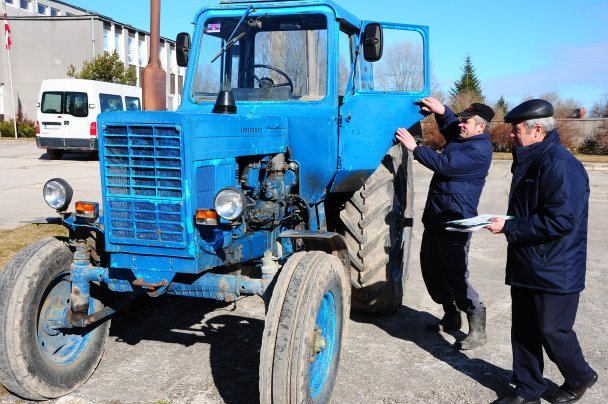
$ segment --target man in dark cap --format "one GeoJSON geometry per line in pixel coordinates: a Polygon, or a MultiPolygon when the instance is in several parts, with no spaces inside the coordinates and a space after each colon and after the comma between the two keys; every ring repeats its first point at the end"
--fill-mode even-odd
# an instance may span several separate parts
{"type": "Polygon", "coordinates": [[[533,99],[518,105],[505,116],[505,122],[512,124],[511,136],[515,142],[511,189],[509,197],[508,214],[514,217],[511,221],[493,217],[493,223],[486,227],[493,233],[504,233],[508,242],[506,273],[506,283],[511,286],[512,308],[512,324],[511,335],[513,355],[513,381],[515,385],[514,395],[497,402],[505,404],[538,403],[547,386],[543,376],[543,348],[565,378],[565,382],[551,396],[553,403],[566,403],[578,401],[589,387],[597,381],[598,375],[585,360],[573,328],[578,306],[580,292],[584,289],[586,262],[589,180],[583,165],[560,144],[558,133],[554,129],[553,106],[545,100],[533,99]]]}
{"type": "Polygon", "coordinates": [[[424,226],[420,255],[422,275],[429,293],[435,302],[442,305],[445,313],[439,323],[427,325],[427,331],[456,330],[461,328],[461,310],[466,313],[469,325],[468,335],[456,344],[456,348],[464,350],[473,349],[486,343],[486,309],[469,280],[468,255],[471,233],[465,232],[453,232],[445,230],[446,222],[476,216],[480,197],[492,159],[492,148],[490,140],[489,129],[494,112],[489,106],[476,102],[457,115],[435,98],[429,97],[421,100],[420,107],[434,113],[441,133],[446,139],[446,147],[441,154],[426,146],[417,146],[416,141],[406,129],[398,128],[396,136],[421,164],[434,171],[422,219],[424,226]]]}

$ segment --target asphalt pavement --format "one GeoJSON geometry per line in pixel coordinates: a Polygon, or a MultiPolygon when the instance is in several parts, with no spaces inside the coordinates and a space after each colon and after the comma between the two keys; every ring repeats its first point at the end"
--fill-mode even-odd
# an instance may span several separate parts
{"type": "MultiPolygon", "coordinates": [[[[505,237],[480,230],[473,235],[470,255],[471,279],[488,308],[488,343],[479,349],[463,352],[453,350],[452,343],[467,331],[433,334],[425,333],[424,326],[441,316],[441,310],[426,293],[420,273],[418,254],[422,229],[420,221],[431,172],[415,163],[415,222],[411,256],[403,306],[394,315],[370,317],[353,314],[349,322],[333,403],[488,403],[511,392],[510,307],[509,288],[504,285],[505,237]]],[[[259,297],[247,297],[232,304],[203,300],[164,297],[159,299],[140,302],[126,312],[114,318],[105,354],[96,372],[79,390],[55,402],[74,403],[142,402],[149,403],[257,403],[259,354],[265,307],[259,297]]],[[[93,156],[75,155],[59,161],[50,161],[32,142],[0,140],[0,229],[15,228],[21,220],[54,214],[42,200],[41,189],[45,181],[53,177],[64,177],[75,189],[75,199],[100,200],[98,161],[93,156]]],[[[606,291],[608,252],[605,244],[608,234],[608,171],[598,165],[588,167],[591,184],[587,289],[582,293],[576,328],[586,359],[599,374],[599,382],[586,393],[582,403],[608,403],[608,350],[606,346],[608,326],[608,295],[606,291]]],[[[510,161],[495,161],[490,171],[479,209],[480,213],[505,214],[510,179],[510,161]]],[[[546,358],[545,375],[552,389],[564,382],[555,365],[546,358]]],[[[8,394],[0,399],[9,402],[18,400],[8,394]]]]}

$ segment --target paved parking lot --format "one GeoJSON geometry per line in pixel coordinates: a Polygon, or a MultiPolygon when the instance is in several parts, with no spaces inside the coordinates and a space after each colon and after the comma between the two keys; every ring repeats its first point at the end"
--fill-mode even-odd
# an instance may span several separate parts
{"type": "MultiPolygon", "coordinates": [[[[488,307],[488,345],[471,352],[457,352],[450,346],[463,332],[428,334],[423,331],[424,325],[441,315],[440,308],[431,301],[426,292],[420,275],[418,255],[421,233],[420,219],[431,172],[415,163],[415,223],[408,282],[403,306],[395,315],[373,318],[352,315],[343,351],[343,359],[334,396],[335,403],[488,403],[509,392],[511,357],[509,337],[510,317],[509,289],[504,284],[504,267],[506,248],[504,238],[482,230],[474,234],[470,255],[472,279],[488,307]]],[[[259,297],[248,297],[232,305],[210,301],[173,298],[165,298],[140,304],[114,319],[105,355],[97,371],[85,385],[61,402],[154,402],[249,403],[257,401],[258,365],[264,314],[264,308],[259,297]]],[[[41,187],[48,178],[65,177],[75,188],[75,199],[100,200],[98,162],[88,156],[70,156],[67,160],[48,161],[32,142],[0,140],[0,229],[12,228],[29,217],[53,215],[41,198],[41,187]]],[[[588,360],[599,374],[599,381],[585,396],[583,403],[608,403],[608,350],[606,346],[608,327],[608,294],[606,290],[608,255],[606,244],[608,233],[608,171],[592,169],[589,173],[592,186],[587,287],[582,295],[576,329],[588,360]]],[[[510,181],[510,162],[497,160],[491,169],[480,207],[480,213],[504,213],[510,181]]],[[[558,371],[547,359],[545,375],[554,386],[563,383],[558,371]]],[[[4,396],[1,400],[14,401],[12,396],[4,396]]]]}

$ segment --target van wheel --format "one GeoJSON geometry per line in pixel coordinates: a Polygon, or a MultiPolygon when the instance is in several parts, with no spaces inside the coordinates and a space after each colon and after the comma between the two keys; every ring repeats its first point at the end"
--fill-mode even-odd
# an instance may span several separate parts
{"type": "Polygon", "coordinates": [[[413,216],[413,185],[412,154],[406,151],[398,144],[391,148],[377,169],[365,182],[362,187],[351,196],[340,213],[341,229],[347,244],[351,265],[352,307],[357,311],[368,314],[393,312],[402,304],[403,292],[407,271],[411,240],[413,216]]]}
{"type": "Polygon", "coordinates": [[[62,158],[63,157],[64,151],[63,149],[47,149],[47,157],[51,160],[57,160],[62,158]]]}

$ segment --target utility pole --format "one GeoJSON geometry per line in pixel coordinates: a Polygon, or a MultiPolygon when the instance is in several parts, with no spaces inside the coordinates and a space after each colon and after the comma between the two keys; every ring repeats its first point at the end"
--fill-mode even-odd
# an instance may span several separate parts
{"type": "Polygon", "coordinates": [[[160,0],[150,0],[150,39],[149,60],[148,64],[143,71],[143,81],[142,85],[144,110],[166,110],[166,73],[162,68],[159,57],[160,43],[160,10],[161,12],[160,0]]]}

